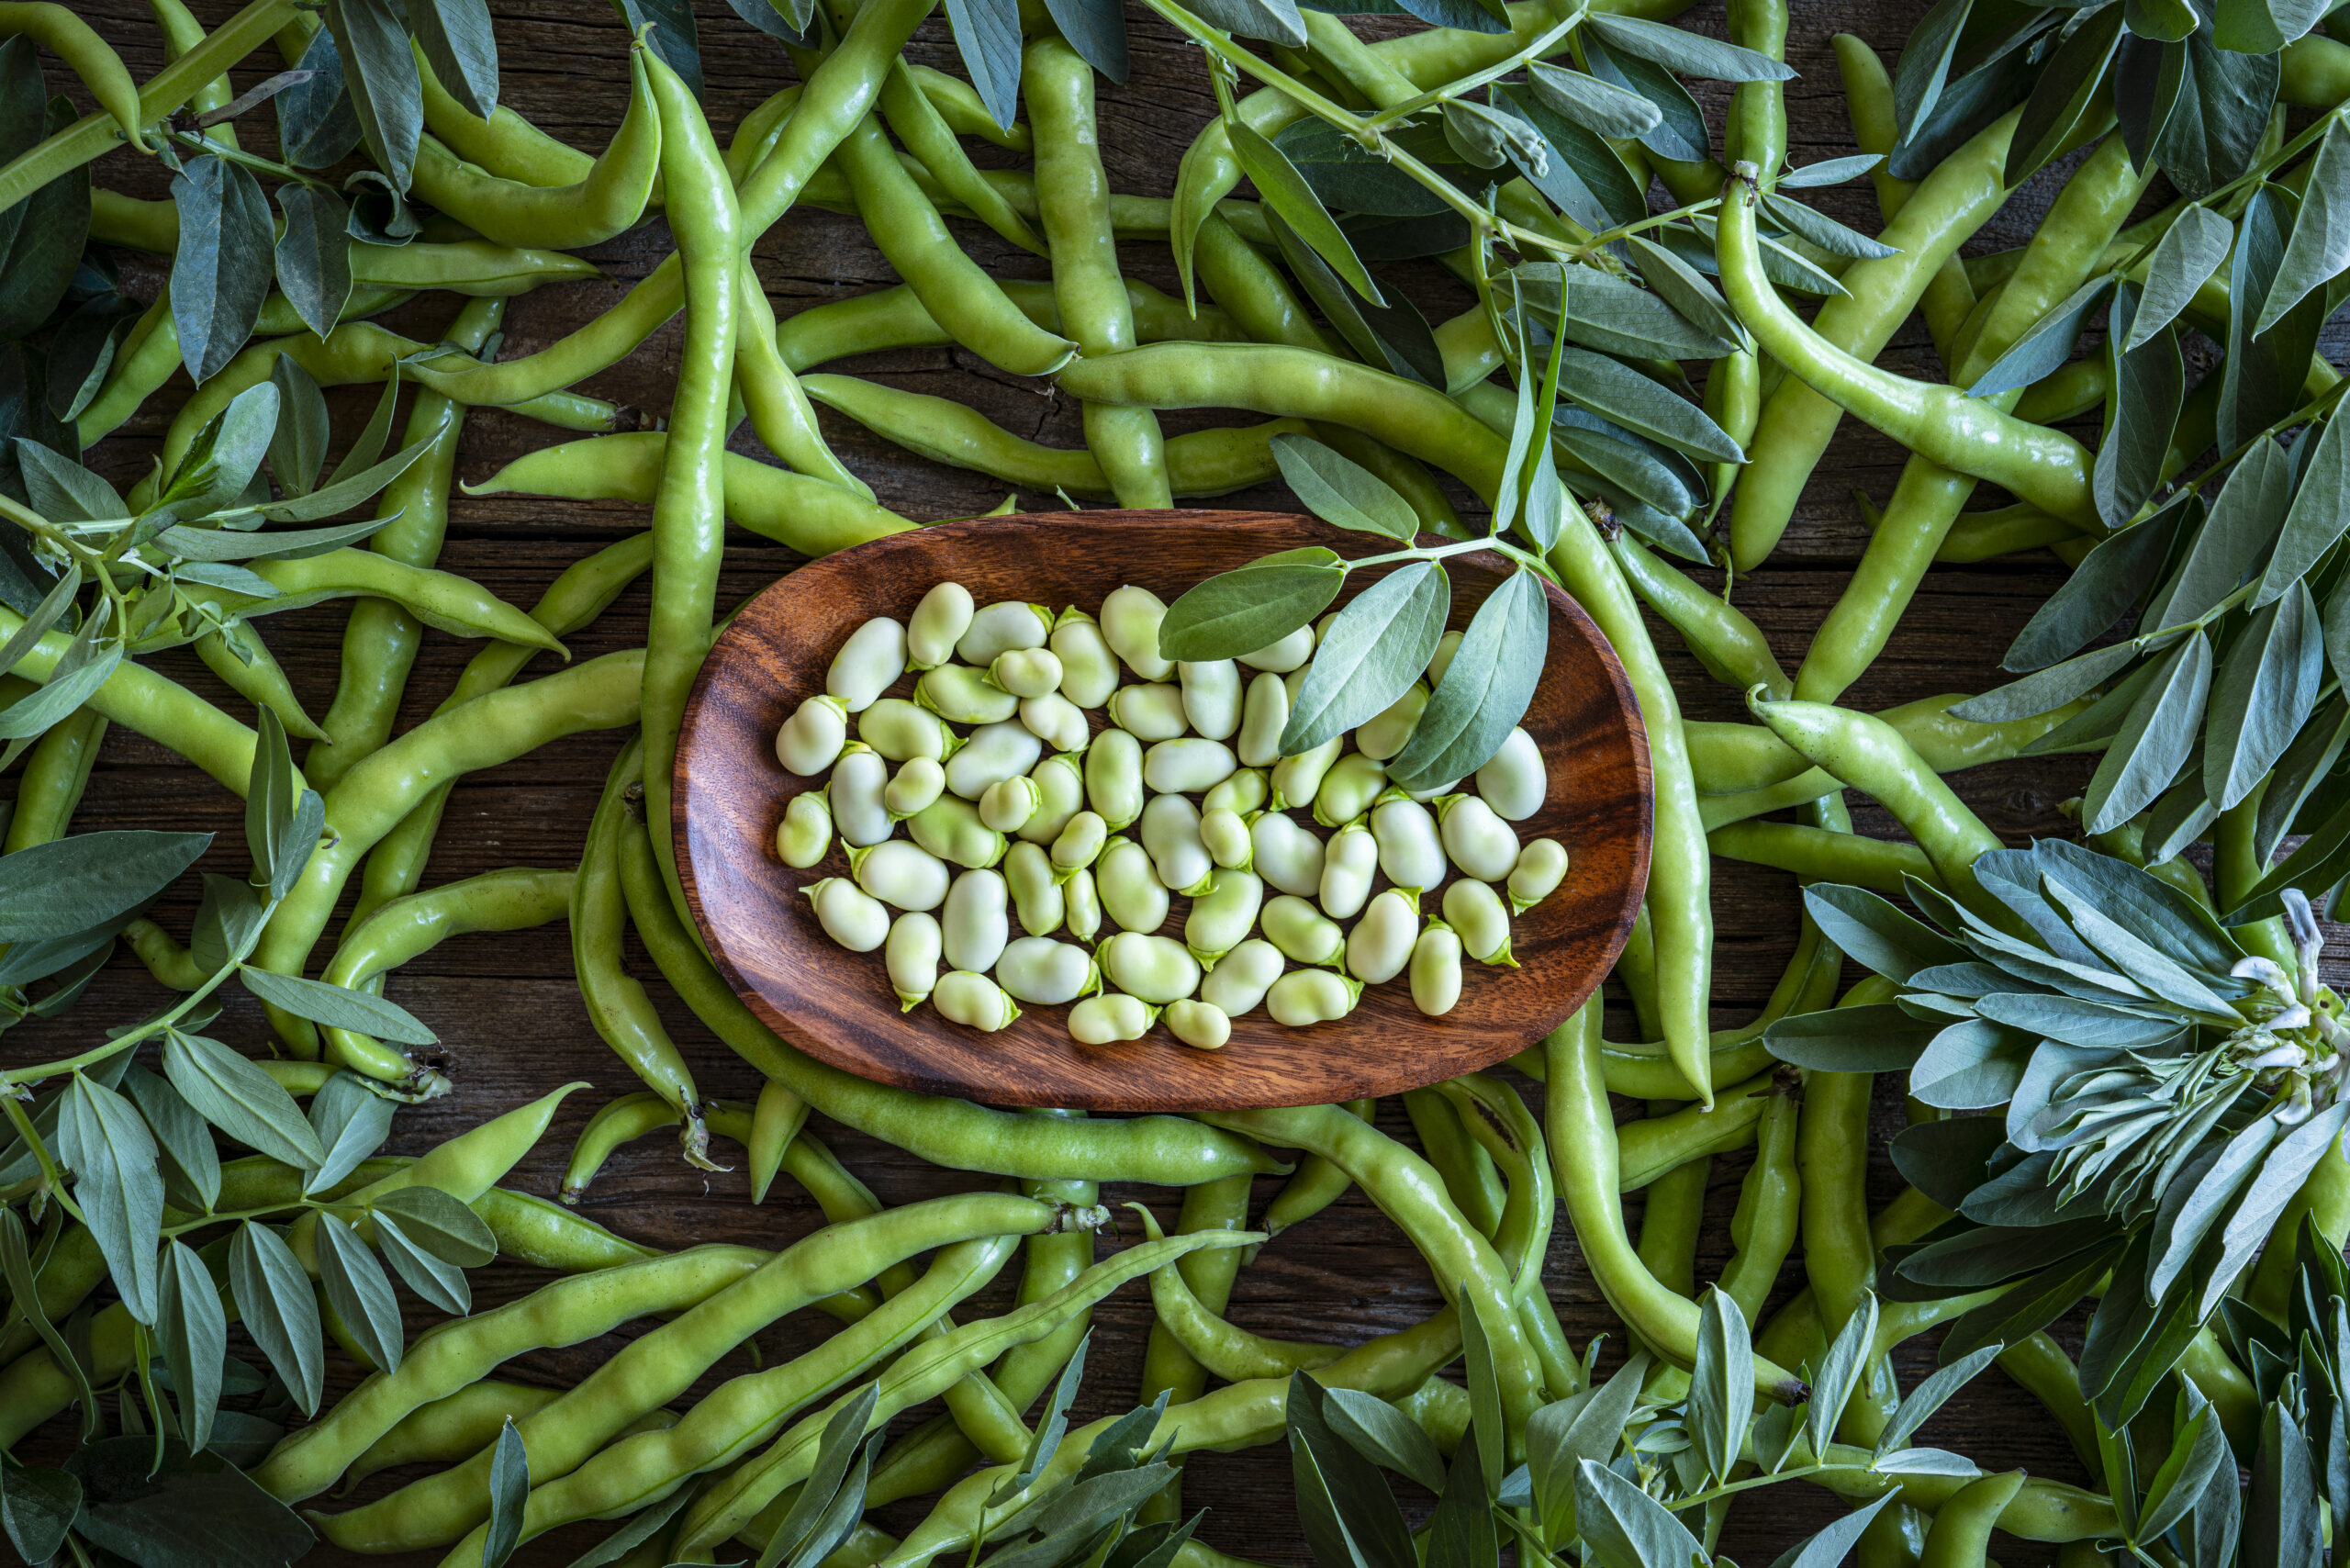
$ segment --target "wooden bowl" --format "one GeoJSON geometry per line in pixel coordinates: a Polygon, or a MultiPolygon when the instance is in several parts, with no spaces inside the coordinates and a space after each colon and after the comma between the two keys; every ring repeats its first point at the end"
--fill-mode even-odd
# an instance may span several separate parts
{"type": "MultiPolygon", "coordinates": [[[[1641,902],[1648,871],[1652,800],[1644,726],[1628,682],[1606,642],[1579,607],[1553,586],[1547,669],[1524,723],[1550,765],[1550,800],[1517,830],[1523,839],[1551,835],[1568,846],[1572,868],[1561,889],[1514,924],[1515,969],[1466,962],[1460,1002],[1442,1018],[1419,1014],[1403,980],[1370,988],[1346,1020],[1298,1031],[1275,1025],[1261,1006],[1234,1022],[1230,1043],[1218,1052],[1190,1049],[1161,1028],[1138,1042],[1087,1047],[1068,1036],[1065,1007],[1029,1007],[1011,1028],[989,1036],[947,1023],[927,1005],[901,1014],[878,952],[855,955],[831,942],[798,888],[848,868],[838,841],[818,867],[795,871],[777,858],[773,837],[788,801],[816,783],[783,769],[772,745],[780,723],[822,684],[833,654],[857,626],[877,614],[905,618],[935,582],[959,580],[981,605],[1007,598],[1095,610],[1117,586],[1136,582],[1170,602],[1191,585],[1272,551],[1321,543],[1357,556],[1375,553],[1377,543],[1304,517],[1258,512],[1094,510],[971,520],[902,532],[822,559],[787,575],[746,605],[713,648],[687,706],[675,771],[673,818],[677,866],[703,938],[728,982],[771,1028],[810,1055],[859,1075],[923,1092],[1005,1105],[1147,1111],[1316,1104],[1387,1094],[1491,1066],[1540,1038],[1583,1003],[1614,963],[1641,902]]],[[[1499,555],[1481,552],[1449,558],[1456,629],[1511,568],[1499,555]]],[[[1352,574],[1341,604],[1388,567],[1352,574]]],[[[1166,932],[1179,936],[1188,901],[1177,897],[1166,932]]]]}

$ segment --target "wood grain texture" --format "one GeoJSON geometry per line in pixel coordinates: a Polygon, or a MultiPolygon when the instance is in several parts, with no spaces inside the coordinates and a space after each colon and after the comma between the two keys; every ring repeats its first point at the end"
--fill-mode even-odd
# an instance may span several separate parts
{"type": "MultiPolygon", "coordinates": [[[[1544,676],[1522,724],[1542,751],[1552,787],[1543,809],[1516,825],[1522,842],[1548,836],[1567,846],[1572,868],[1564,886],[1512,924],[1513,969],[1467,963],[1460,1002],[1441,1019],[1420,1014],[1403,979],[1368,988],[1346,1020],[1300,1031],[1276,1025],[1262,1006],[1234,1021],[1230,1043],[1213,1053],[1190,1049],[1159,1028],[1139,1041],[1089,1047],[1069,1036],[1066,1006],[1029,1006],[1009,1028],[986,1036],[947,1022],[930,1005],[901,1011],[876,953],[854,954],[829,939],[800,890],[822,877],[850,874],[845,846],[835,838],[822,862],[801,872],[781,865],[771,846],[787,801],[820,781],[789,773],[776,758],[774,735],[803,699],[821,692],[834,652],[870,617],[905,618],[936,582],[959,581],[980,605],[1013,599],[1097,610],[1109,593],[1131,582],[1171,603],[1190,586],[1276,551],[1316,545],[1363,554],[1366,539],[1304,516],[1238,512],[1102,510],[966,521],[875,540],[788,575],[743,609],[706,661],[684,717],[672,796],[677,865],[706,945],[744,1002],[784,1038],[836,1067],[907,1088],[993,1103],[1128,1112],[1319,1104],[1384,1095],[1485,1068],[1528,1047],[1580,1006],[1613,966],[1645,893],[1651,795],[1639,707],[1615,655],[1577,604],[1549,584],[1550,633],[1544,676]]],[[[1481,552],[1447,558],[1454,630],[1514,571],[1500,555],[1481,552]]],[[[1369,568],[1350,576],[1337,609],[1394,568],[1369,568]]],[[[1180,940],[1191,901],[1176,896],[1162,934],[1180,940]]],[[[1427,889],[1421,907],[1432,914],[1441,891],[1427,889]]],[[[911,676],[889,694],[911,694],[911,676]]]]}

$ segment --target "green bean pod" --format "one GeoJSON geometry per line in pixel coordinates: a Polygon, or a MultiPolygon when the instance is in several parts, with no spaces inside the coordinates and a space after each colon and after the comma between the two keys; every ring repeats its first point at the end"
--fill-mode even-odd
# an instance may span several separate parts
{"type": "Polygon", "coordinates": [[[1438,1172],[1450,1201],[1477,1233],[1492,1240],[1500,1223],[1505,1196],[1502,1180],[1490,1156],[1470,1138],[1450,1102],[1429,1088],[1406,1091],[1402,1099],[1425,1158],[1438,1172]]]}
{"type": "Polygon", "coordinates": [[[1760,629],[1725,599],[1705,591],[1675,567],[1660,559],[1628,532],[1619,532],[1611,543],[1625,577],[1644,602],[1670,623],[1711,675],[1740,690],[1759,684],[1774,693],[1786,693],[1792,686],[1760,629]]]}
{"type": "MultiPolygon", "coordinates": [[[[1345,1195],[1354,1182],[1345,1169],[1323,1155],[1308,1153],[1298,1163],[1297,1170],[1268,1205],[1261,1226],[1269,1240],[1284,1230],[1316,1215],[1345,1195]]],[[[1372,1120],[1377,1101],[1368,1099],[1347,1103],[1342,1108],[1349,1114],[1368,1123],[1372,1120]]]]}
{"type": "MultiPolygon", "coordinates": [[[[188,599],[209,605],[224,617],[245,617],[305,608],[331,599],[368,596],[392,599],[426,625],[460,636],[520,642],[560,653],[563,646],[521,611],[462,577],[400,562],[370,551],[347,547],[297,559],[250,562],[246,567],[278,591],[266,599],[192,582],[176,585],[175,591],[188,599]]],[[[151,640],[138,645],[139,652],[170,644],[170,640],[151,640]]]]}
{"type": "Polygon", "coordinates": [[[1797,823],[1743,821],[1718,827],[1707,835],[1715,855],[1792,872],[1806,879],[1853,883],[1896,893],[1902,891],[1905,878],[1915,877],[1931,886],[1941,886],[1941,878],[1925,853],[1913,845],[1831,832],[1797,823]]]}
{"type": "Polygon", "coordinates": [[[548,187],[490,173],[461,157],[436,137],[420,138],[414,166],[414,188],[423,199],[496,242],[572,251],[603,243],[630,229],[643,217],[661,167],[661,123],[641,59],[631,51],[631,97],[609,145],[581,178],[548,187]]]}
{"type": "Polygon", "coordinates": [[[84,707],[54,724],[33,744],[18,778],[14,811],[0,839],[0,854],[11,854],[62,838],[84,793],[109,722],[103,713],[84,707]]]}
{"type": "MultiPolygon", "coordinates": [[[[1162,1332],[1207,1372],[1232,1383],[1253,1378],[1286,1378],[1292,1373],[1326,1368],[1345,1354],[1345,1347],[1264,1338],[1233,1327],[1198,1296],[1178,1269],[1169,1264],[1152,1271],[1150,1283],[1157,1332],[1162,1332]]],[[[1163,1234],[1156,1219],[1144,1205],[1129,1204],[1141,1218],[1147,1240],[1158,1241],[1163,1234]]],[[[1457,1313],[1449,1306],[1443,1310],[1457,1323],[1457,1313]]]]}
{"type": "MultiPolygon", "coordinates": [[[[899,284],[800,310],[780,320],[776,336],[778,352],[795,374],[834,360],[857,354],[918,347],[945,347],[953,339],[933,319],[909,286],[899,284]]],[[[1180,302],[1145,282],[1127,277],[1122,280],[1138,343],[1169,340],[1244,342],[1248,338],[1226,312],[1205,307],[1196,319],[1186,315],[1180,302]]],[[[1062,327],[1051,283],[1043,280],[999,279],[1007,297],[1042,329],[1058,332],[1062,327]]]]}
{"type": "Polygon", "coordinates": [[[1757,1322],[1783,1266],[1798,1237],[1803,1178],[1797,1158],[1798,1103],[1784,1091],[1774,1097],[1758,1126],[1756,1157],[1742,1183],[1730,1225],[1733,1255],[1719,1277],[1718,1287],[1737,1304],[1747,1323],[1757,1322]]]}
{"type": "Polygon", "coordinates": [[[344,1491],[379,1471],[424,1462],[453,1462],[496,1440],[506,1420],[521,1418],[556,1398],[561,1391],[488,1379],[411,1411],[352,1462],[343,1478],[344,1491]]]}

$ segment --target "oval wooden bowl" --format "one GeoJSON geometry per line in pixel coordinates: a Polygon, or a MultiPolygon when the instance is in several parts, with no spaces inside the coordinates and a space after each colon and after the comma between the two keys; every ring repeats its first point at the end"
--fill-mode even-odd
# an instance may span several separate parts
{"type": "MultiPolygon", "coordinates": [[[[1376,542],[1305,517],[1259,512],[1102,510],[970,520],[900,533],[822,559],[787,575],[744,607],[713,648],[687,706],[674,778],[673,823],[678,868],[704,941],[728,981],[771,1029],[819,1059],[879,1081],[1001,1105],[1154,1111],[1327,1103],[1392,1093],[1484,1068],[1529,1046],[1580,1006],[1615,962],[1644,895],[1652,801],[1644,726],[1628,680],[1607,644],[1576,603],[1552,587],[1547,669],[1524,723],[1548,760],[1552,794],[1537,816],[1516,824],[1523,839],[1551,835],[1569,847],[1572,868],[1560,890],[1515,922],[1516,969],[1467,962],[1460,1003],[1439,1019],[1419,1014],[1403,979],[1369,989],[1347,1020],[1300,1031],[1275,1025],[1262,1007],[1235,1021],[1230,1044],[1214,1053],[1187,1048],[1161,1028],[1141,1041],[1095,1047],[1069,1037],[1066,1007],[1030,1007],[1011,1028],[990,1036],[948,1024],[927,1005],[901,1014],[878,952],[853,955],[827,938],[799,888],[848,869],[842,845],[807,871],[782,866],[772,842],[787,801],[816,782],[787,772],[774,756],[775,733],[804,697],[821,691],[832,655],[856,627],[876,614],[905,618],[936,581],[959,580],[981,605],[1007,598],[1096,610],[1112,589],[1136,582],[1170,602],[1192,585],[1272,551],[1321,543],[1356,556],[1375,553],[1376,542]]],[[[1500,556],[1479,552],[1448,559],[1456,629],[1511,568],[1500,556]]],[[[1353,573],[1340,605],[1388,568],[1353,573]]],[[[1178,897],[1165,932],[1178,937],[1189,902],[1178,897]]]]}

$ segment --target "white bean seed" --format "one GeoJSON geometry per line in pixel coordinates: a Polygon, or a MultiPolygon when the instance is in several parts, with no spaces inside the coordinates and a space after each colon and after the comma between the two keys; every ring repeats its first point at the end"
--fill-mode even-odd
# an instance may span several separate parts
{"type": "Polygon", "coordinates": [[[946,899],[942,915],[943,952],[952,969],[984,972],[992,968],[1009,939],[1006,879],[993,869],[968,869],[955,878],[946,899]]]}
{"type": "Polygon", "coordinates": [[[822,879],[800,890],[809,897],[821,926],[838,945],[853,952],[869,952],[885,943],[891,921],[888,909],[848,879],[835,877],[822,879]]]}
{"type": "Polygon", "coordinates": [[[1024,842],[1013,845],[1003,864],[1003,873],[1022,928],[1031,936],[1046,936],[1062,925],[1066,911],[1064,892],[1045,851],[1035,844],[1024,842]]]}
{"type": "Polygon", "coordinates": [[[1451,861],[1464,875],[1489,883],[1506,877],[1516,865],[1521,848],[1515,830],[1477,795],[1455,794],[1441,798],[1437,804],[1443,846],[1451,861]]]}
{"type": "Polygon", "coordinates": [[[1334,828],[1364,813],[1386,787],[1384,768],[1379,761],[1356,751],[1339,757],[1322,779],[1314,800],[1314,816],[1321,825],[1334,828]]]}
{"type": "Polygon", "coordinates": [[[996,967],[996,978],[1003,989],[1018,1002],[1039,1005],[1058,1005],[1069,1002],[1101,987],[1101,973],[1094,958],[1082,947],[1040,935],[1029,935],[1009,942],[996,967]]]}
{"type": "Polygon", "coordinates": [[[1127,685],[1119,689],[1110,700],[1109,712],[1113,723],[1140,740],[1153,742],[1173,739],[1185,734],[1187,722],[1181,688],[1171,683],[1127,685]]]}
{"type": "Polygon", "coordinates": [[[1241,655],[1238,662],[1256,669],[1282,675],[1302,666],[1311,656],[1316,643],[1315,629],[1309,625],[1300,627],[1278,641],[1252,653],[1241,655]]]}
{"type": "Polygon", "coordinates": [[[1057,869],[1065,874],[1089,868],[1101,854],[1109,835],[1106,824],[1097,812],[1082,811],[1074,814],[1050,846],[1050,857],[1057,869]]]}
{"type": "Polygon", "coordinates": [[[1251,824],[1252,868],[1269,883],[1286,893],[1305,897],[1317,896],[1326,862],[1324,842],[1283,812],[1276,811],[1259,815],[1251,824]]]}
{"type": "Polygon", "coordinates": [[[1289,719],[1290,702],[1286,685],[1279,675],[1268,673],[1256,676],[1248,684],[1237,746],[1239,760],[1249,767],[1267,767],[1280,760],[1280,739],[1289,719]]]}
{"type": "Polygon", "coordinates": [[[1173,663],[1158,653],[1159,630],[1168,606],[1149,590],[1127,584],[1106,596],[1101,613],[1100,624],[1108,645],[1125,665],[1144,681],[1161,681],[1173,672],[1173,663]]]}
{"type": "Polygon", "coordinates": [[[1170,890],[1195,897],[1211,882],[1214,868],[1203,838],[1199,812],[1186,797],[1171,794],[1153,795],[1140,819],[1139,836],[1160,881],[1170,890]]]}
{"type": "Polygon", "coordinates": [[[946,765],[946,786],[955,794],[969,801],[978,801],[993,783],[1024,775],[1042,756],[1043,742],[1018,722],[1007,721],[984,724],[975,729],[946,765]]]}
{"type": "Polygon", "coordinates": [[[1431,920],[1414,945],[1410,964],[1410,990],[1416,1008],[1426,1015],[1439,1016],[1449,1013],[1458,1002],[1461,988],[1461,966],[1462,946],[1459,935],[1444,922],[1431,920]]]}
{"type": "Polygon", "coordinates": [[[1214,890],[1193,900],[1184,928],[1184,943],[1202,963],[1211,963],[1248,937],[1258,919],[1263,899],[1262,879],[1246,871],[1226,871],[1218,875],[1214,890]]]}
{"type": "Polygon", "coordinates": [[[1132,996],[1106,992],[1080,1002],[1069,1012],[1069,1026],[1071,1036],[1081,1044],[1097,1046],[1139,1039],[1148,1033],[1161,1011],[1132,996]]]}
{"type": "Polygon", "coordinates": [[[1242,706],[1242,690],[1237,664],[1230,659],[1203,662],[1182,662],[1178,665],[1184,713],[1190,727],[1200,734],[1221,742],[1233,736],[1239,727],[1242,706]]]}
{"type": "Polygon", "coordinates": [[[1027,775],[1037,785],[1038,803],[1035,813],[1018,830],[1018,836],[1035,843],[1050,845],[1084,803],[1082,771],[1077,754],[1057,753],[1044,756],[1027,775]]]}
{"type": "Polygon", "coordinates": [[[1181,944],[1171,939],[1129,930],[1113,935],[1100,946],[1100,961],[1109,983],[1147,1002],[1162,1005],[1193,994],[1201,979],[1200,964],[1181,944]]]}
{"type": "Polygon", "coordinates": [[[1312,806],[1325,778],[1339,756],[1345,741],[1342,734],[1296,756],[1283,757],[1272,767],[1270,778],[1270,801],[1274,810],[1302,809],[1312,806]]]}
{"type": "Polygon", "coordinates": [[[980,820],[975,805],[951,794],[944,794],[907,821],[908,832],[918,845],[952,864],[975,868],[993,866],[1002,858],[1007,845],[1003,834],[987,827],[980,820]]]}
{"type": "Polygon", "coordinates": [[[1475,771],[1478,792],[1496,814],[1511,822],[1522,821],[1539,812],[1548,797],[1549,784],[1546,767],[1538,745],[1522,727],[1514,727],[1495,754],[1475,771]]]}
{"type": "Polygon", "coordinates": [[[909,668],[923,671],[946,663],[970,623],[974,611],[974,601],[968,590],[956,582],[941,582],[931,588],[918,604],[908,624],[907,649],[909,668]]]}
{"type": "Polygon", "coordinates": [[[1481,963],[1516,968],[1511,953],[1511,916],[1489,883],[1465,879],[1456,880],[1446,889],[1442,903],[1444,922],[1457,933],[1464,951],[1481,963]]]}
{"type": "Polygon", "coordinates": [[[935,909],[946,897],[951,876],[945,863],[911,841],[893,839],[850,851],[852,873],[860,888],[872,896],[902,911],[926,912],[935,909]]]}
{"type": "Polygon", "coordinates": [[[1091,868],[1081,868],[1071,873],[1066,873],[1063,886],[1066,924],[1070,934],[1083,941],[1091,942],[1100,931],[1103,916],[1094,875],[1091,868]]]}
{"type": "Polygon", "coordinates": [[[916,702],[950,722],[970,724],[992,723],[1011,719],[1016,713],[1019,700],[989,681],[983,670],[958,664],[938,666],[923,673],[916,684],[916,702]]]}
{"type": "Polygon", "coordinates": [[[1094,618],[1071,606],[1057,619],[1049,645],[1062,664],[1061,695],[1080,709],[1097,708],[1105,702],[1120,680],[1117,661],[1094,618]]]}
{"type": "Polygon", "coordinates": [[[1356,744],[1361,755],[1383,762],[1400,753],[1412,738],[1429,697],[1428,689],[1416,683],[1386,709],[1365,722],[1356,732],[1356,744]]]}
{"type": "Polygon", "coordinates": [[[1513,909],[1520,913],[1541,902],[1561,884],[1570,868],[1569,853],[1554,840],[1543,838],[1526,844],[1507,880],[1507,890],[1513,909]]]}
{"type": "Polygon", "coordinates": [[[930,913],[911,912],[900,914],[890,928],[885,955],[886,969],[903,1011],[910,1011],[929,997],[935,986],[943,947],[940,923],[930,913]]]}
{"type": "Polygon", "coordinates": [[[884,698],[874,703],[858,716],[858,738],[888,760],[902,763],[918,757],[942,763],[955,744],[955,737],[940,716],[905,699],[884,698]]]}
{"type": "Polygon", "coordinates": [[[1137,820],[1145,803],[1141,744],[1133,734],[1122,730],[1110,730],[1097,736],[1086,750],[1084,767],[1087,803],[1113,832],[1137,820]]]}
{"type": "Polygon", "coordinates": [[[984,669],[1007,652],[1043,647],[1053,625],[1052,613],[1043,606],[1017,601],[1000,601],[977,610],[968,627],[956,643],[956,656],[966,664],[984,669]]]}
{"type": "Polygon", "coordinates": [[[1208,791],[1203,801],[1203,811],[1225,809],[1245,818],[1263,809],[1270,800],[1270,788],[1266,773],[1262,768],[1243,767],[1208,791]]]}
{"type": "Polygon", "coordinates": [[[1394,978],[1408,963],[1420,925],[1416,899],[1398,889],[1390,888],[1371,899],[1361,918],[1347,935],[1346,963],[1348,972],[1366,984],[1380,984],[1394,978]]]}
{"type": "Polygon", "coordinates": [[[1126,931],[1155,932],[1166,922],[1169,903],[1168,890],[1156,873],[1147,852],[1138,844],[1122,836],[1112,841],[1102,849],[1095,869],[1097,886],[1104,911],[1116,924],[1126,931]]]}
{"type": "Polygon", "coordinates": [[[884,799],[889,769],[880,756],[859,743],[852,743],[836,763],[827,785],[827,799],[836,830],[846,845],[857,846],[878,844],[890,837],[893,826],[884,799]]]}
{"type": "Polygon", "coordinates": [[[979,798],[979,806],[981,821],[989,827],[1006,834],[1016,834],[1035,816],[1041,804],[1041,792],[1033,779],[1024,776],[1001,780],[990,785],[979,798]]]}
{"type": "Polygon", "coordinates": [[[864,622],[842,645],[828,666],[826,692],[840,700],[848,713],[862,712],[906,672],[907,637],[905,625],[892,618],[878,616],[864,622]]]}
{"type": "Polygon", "coordinates": [[[1459,631],[1449,631],[1441,636],[1435,652],[1431,656],[1426,670],[1426,682],[1431,690],[1440,684],[1465,633],[1459,631]]]}
{"type": "Polygon", "coordinates": [[[1202,840],[1218,868],[1240,870],[1250,869],[1253,858],[1253,843],[1248,825],[1238,814],[1226,808],[1218,807],[1203,812],[1201,824],[1202,840]]]}
{"type": "Polygon", "coordinates": [[[1342,921],[1355,917],[1368,901],[1379,857],[1379,846],[1365,821],[1359,819],[1343,826],[1326,842],[1324,866],[1318,890],[1322,910],[1332,918],[1342,921]]]}
{"type": "Polygon", "coordinates": [[[792,797],[778,827],[776,842],[778,857],[787,866],[801,870],[816,864],[828,852],[833,833],[832,814],[822,791],[807,790],[792,797]]]}
{"type": "Polygon", "coordinates": [[[1379,846],[1381,869],[1393,885],[1431,891],[1445,880],[1446,862],[1435,819],[1427,807],[1393,790],[1371,812],[1371,827],[1379,846]]]}
{"type": "Polygon", "coordinates": [[[1233,1018],[1243,1016],[1259,1004],[1269,988],[1282,975],[1285,965],[1282,954],[1269,942],[1258,937],[1244,941],[1217,960],[1202,982],[1201,998],[1233,1018]]]}
{"type": "Polygon", "coordinates": [[[1145,752],[1144,780],[1150,789],[1163,793],[1184,794],[1203,792],[1233,775],[1237,764],[1232,749],[1222,741],[1192,736],[1156,743],[1145,752]]]}
{"type": "Polygon", "coordinates": [[[778,730],[774,746],[778,759],[788,771],[804,778],[814,778],[832,766],[838,756],[848,734],[845,712],[839,700],[829,695],[807,698],[778,730]]]}
{"type": "Polygon", "coordinates": [[[939,762],[927,757],[916,756],[902,764],[885,788],[884,804],[892,819],[901,821],[917,814],[937,800],[945,789],[945,772],[939,762]]]}
{"type": "Polygon", "coordinates": [[[1264,936],[1292,960],[1304,965],[1326,965],[1339,962],[1345,951],[1345,937],[1339,927],[1302,897],[1283,894],[1265,903],[1259,918],[1264,936]]]}
{"type": "Polygon", "coordinates": [[[1268,1010],[1275,1022],[1289,1027],[1304,1027],[1341,1018],[1352,1011],[1360,991],[1360,983],[1327,969],[1307,969],[1287,972],[1272,984],[1266,996],[1268,1010]]]}
{"type": "Polygon", "coordinates": [[[986,974],[957,969],[940,978],[931,998],[939,1014],[951,1022],[985,1032],[996,1032],[1007,1027],[1021,1015],[1012,997],[986,974]]]}
{"type": "Polygon", "coordinates": [[[1219,1008],[1197,999],[1182,999],[1169,1005],[1163,1015],[1171,1033],[1185,1044],[1199,1049],[1212,1050],[1221,1048],[1230,1039],[1230,1018],[1219,1008]]]}
{"type": "Polygon", "coordinates": [[[1083,751],[1091,736],[1091,727],[1083,711],[1056,691],[1021,700],[1018,711],[1020,722],[1052,750],[1062,752],[1083,751]]]}

